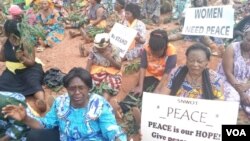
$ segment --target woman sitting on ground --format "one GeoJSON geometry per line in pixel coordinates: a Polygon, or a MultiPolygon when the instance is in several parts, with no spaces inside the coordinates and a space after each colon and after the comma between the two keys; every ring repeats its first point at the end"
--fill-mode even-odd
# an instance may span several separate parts
{"type": "Polygon", "coordinates": [[[107,18],[106,11],[102,5],[100,4],[101,0],[90,0],[90,6],[89,10],[87,14],[89,21],[90,19],[90,24],[87,26],[95,26],[99,28],[105,28],[106,26],[106,21],[105,19],[107,18]]]}
{"type": "Polygon", "coordinates": [[[10,17],[11,15],[10,19],[14,19],[20,21],[21,23],[23,16],[23,10],[17,5],[11,5],[11,6],[8,10],[10,17]]]}
{"type": "Polygon", "coordinates": [[[175,47],[168,42],[168,40],[167,31],[158,29],[151,32],[149,41],[149,45],[143,50],[141,58],[141,65],[139,77],[139,82],[138,86],[134,89],[134,92],[140,94],[144,91],[152,92],[154,91],[158,93],[160,89],[166,85],[166,81],[169,74],[172,69],[176,66],[177,58],[176,51],[175,47]],[[151,90],[148,89],[151,88],[151,90]]]}
{"type": "Polygon", "coordinates": [[[91,66],[93,65],[97,65],[105,67],[113,67],[116,69],[120,70],[121,66],[121,59],[119,55],[119,51],[114,47],[110,44],[109,35],[108,33],[100,33],[95,36],[94,45],[92,51],[90,52],[87,64],[87,70],[91,71],[91,66]]]}
{"type": "Polygon", "coordinates": [[[125,14],[126,20],[124,24],[128,27],[135,29],[137,31],[137,35],[134,40],[134,41],[125,55],[124,60],[126,60],[127,65],[124,65],[123,74],[122,73],[121,83],[119,91],[117,95],[111,98],[110,102],[115,110],[116,111],[118,111],[118,107],[119,107],[118,103],[124,100],[130,91],[135,88],[138,83],[139,79],[139,70],[133,70],[131,71],[136,71],[138,72],[133,72],[133,74],[126,75],[127,72],[125,72],[127,66],[137,66],[140,62],[140,60],[141,54],[144,48],[144,44],[146,41],[146,36],[145,38],[146,33],[146,29],[145,24],[141,21],[139,20],[140,14],[140,8],[137,4],[130,3],[126,6],[125,10],[126,16],[125,14]],[[126,79],[128,78],[133,78],[131,79],[126,79]]]}
{"type": "Polygon", "coordinates": [[[142,49],[143,51],[144,44],[146,41],[146,27],[144,23],[140,20],[139,21],[140,15],[140,8],[138,5],[131,3],[129,3],[125,8],[125,17],[126,19],[124,23],[125,26],[135,29],[137,32],[137,36],[136,36],[134,41],[127,52],[125,56],[125,59],[130,60],[134,60],[135,58],[139,58],[141,54],[142,49]]]}
{"type": "Polygon", "coordinates": [[[44,40],[40,39],[38,40],[41,48],[38,48],[38,51],[42,51],[44,47],[53,47],[56,43],[60,43],[63,40],[64,36],[64,29],[63,25],[60,20],[60,15],[53,7],[51,0],[41,0],[39,4],[40,4],[41,8],[39,12],[38,11],[37,20],[38,24],[41,24],[43,27],[46,33],[46,39],[44,40]]]}
{"type": "Polygon", "coordinates": [[[0,77],[0,91],[15,92],[21,93],[25,96],[34,95],[36,99],[35,105],[36,105],[40,113],[44,113],[46,110],[45,96],[44,91],[42,87],[42,81],[44,72],[41,64],[35,62],[35,51],[32,47],[31,53],[29,49],[22,44],[20,44],[22,38],[18,29],[23,27],[18,27],[19,23],[21,23],[16,20],[7,20],[4,25],[4,29],[6,37],[7,37],[1,49],[0,54],[0,61],[5,62],[6,68],[0,77]]]}
{"type": "Polygon", "coordinates": [[[208,48],[201,44],[195,44],[193,45],[187,49],[186,54],[186,65],[177,68],[172,71],[168,80],[168,85],[161,90],[161,93],[165,93],[163,94],[178,96],[191,98],[208,99],[217,99],[224,100],[222,78],[215,72],[210,69],[207,68],[210,58],[211,54],[208,48]]]}
{"type": "Polygon", "coordinates": [[[121,76],[119,72],[120,72],[121,64],[121,58],[119,55],[119,50],[111,45],[109,39],[109,34],[107,33],[100,33],[102,34],[97,34],[95,37],[94,44],[93,48],[89,55],[87,63],[87,70],[91,72],[93,80],[97,89],[102,89],[101,87],[106,84],[105,90],[105,94],[101,93],[101,95],[105,96],[106,99],[109,100],[109,96],[116,95],[119,89],[119,87],[121,83],[121,76]]]}
{"type": "Polygon", "coordinates": [[[125,1],[123,0],[116,0],[114,9],[116,10],[108,16],[107,19],[107,25],[106,32],[110,32],[115,23],[118,23],[123,24],[125,20],[125,1]]]}
{"type": "Polygon", "coordinates": [[[93,140],[97,141],[101,140],[118,141],[127,141],[126,135],[122,132],[121,128],[117,125],[115,117],[112,112],[113,110],[109,103],[102,97],[96,94],[90,93],[93,85],[91,76],[89,72],[81,68],[72,68],[69,72],[63,79],[64,86],[67,90],[67,95],[62,95],[56,98],[49,112],[44,117],[35,119],[28,116],[24,109],[24,107],[22,106],[9,105],[3,108],[3,111],[6,117],[10,117],[18,121],[21,121],[33,129],[39,129],[30,132],[27,138],[32,141],[51,141],[53,137],[55,141],[59,140],[64,141],[77,140],[88,141],[93,140]],[[58,130],[53,128],[58,127],[60,135],[58,135],[58,130]]]}
{"type": "Polygon", "coordinates": [[[250,69],[249,65],[250,63],[250,29],[249,29],[244,33],[243,37],[243,41],[239,42],[232,43],[231,45],[227,47],[224,55],[222,60],[222,64],[219,67],[219,68],[218,72],[225,78],[224,89],[225,96],[225,100],[232,101],[240,101],[241,107],[246,113],[249,118],[250,118],[250,69]]]}
{"type": "Polygon", "coordinates": [[[250,29],[250,15],[245,17],[237,24],[236,25],[234,28],[233,39],[230,39],[229,42],[237,42],[242,41],[244,33],[245,32],[249,29],[250,29]]]}
{"type": "Polygon", "coordinates": [[[73,37],[77,36],[82,35],[84,40],[88,42],[94,38],[96,34],[104,32],[107,25],[106,18],[107,18],[107,14],[105,9],[101,3],[100,5],[101,0],[90,0],[89,3],[90,3],[90,7],[89,8],[86,17],[87,15],[89,23],[86,27],[82,28],[81,26],[80,31],[81,32],[70,32],[71,37],[73,37]]]}
{"type": "Polygon", "coordinates": [[[160,0],[146,0],[143,2],[142,15],[144,17],[147,21],[147,19],[152,21],[155,24],[159,24],[160,22],[160,11],[161,5],[160,0]]]}

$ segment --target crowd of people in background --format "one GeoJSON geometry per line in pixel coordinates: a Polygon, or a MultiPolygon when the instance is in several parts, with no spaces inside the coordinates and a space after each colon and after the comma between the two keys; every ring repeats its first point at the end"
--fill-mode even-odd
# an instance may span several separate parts
{"type": "Polygon", "coordinates": [[[141,109],[143,92],[149,92],[184,97],[213,100],[238,101],[241,108],[250,119],[250,27],[250,0],[244,0],[120,0],[8,0],[0,0],[0,61],[5,62],[6,68],[0,75],[0,141],[20,140],[41,141],[107,140],[114,141],[128,141],[140,132],[141,109]],[[41,61],[35,56],[36,51],[41,53],[47,48],[56,48],[57,44],[63,41],[67,30],[71,38],[82,36],[79,40],[79,50],[82,57],[87,57],[86,67],[80,68],[72,68],[60,81],[61,86],[67,90],[66,94],[58,96],[50,108],[46,102],[43,86],[44,71],[41,61]],[[194,36],[180,34],[181,30],[184,24],[186,9],[194,7],[220,6],[223,5],[231,5],[235,10],[235,23],[233,38],[228,40],[220,38],[200,35],[194,36]],[[124,57],[120,57],[119,49],[114,45],[110,43],[109,33],[116,22],[133,29],[138,32],[124,57]],[[193,41],[193,43],[186,51],[186,64],[177,64],[177,48],[169,42],[177,40],[193,41]],[[212,55],[223,58],[217,70],[209,69],[208,64],[212,55]],[[180,26],[174,31],[167,31],[159,25],[174,22],[180,26]],[[31,95],[35,96],[35,105],[36,113],[26,102],[24,98],[31,95]],[[92,46],[91,51],[87,51],[83,46],[89,42],[92,46]],[[155,30],[151,31],[147,30],[148,25],[157,26],[155,30]],[[162,18],[161,14],[167,13],[167,20],[162,18]]]}

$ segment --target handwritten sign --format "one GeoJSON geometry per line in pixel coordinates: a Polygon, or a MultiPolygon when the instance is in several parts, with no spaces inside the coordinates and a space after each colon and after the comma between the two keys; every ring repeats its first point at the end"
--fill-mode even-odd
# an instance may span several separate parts
{"type": "Polygon", "coordinates": [[[222,128],[222,124],[236,124],[237,120],[238,114],[239,103],[226,101],[208,100],[195,99],[163,95],[148,93],[143,93],[142,116],[141,127],[142,137],[142,141],[202,141],[220,141],[222,136],[221,134],[222,128]]]}
{"type": "Polygon", "coordinates": [[[227,6],[215,6],[207,7],[195,8],[191,8],[187,9],[187,11],[184,26],[182,30],[182,34],[189,35],[204,35],[216,37],[227,38],[231,38],[233,37],[234,19],[234,9],[229,5],[227,6]]]}
{"type": "Polygon", "coordinates": [[[137,34],[137,31],[132,28],[130,28],[118,23],[115,23],[115,24],[111,30],[109,34],[110,36],[110,41],[113,46],[114,44],[114,46],[119,48],[120,52],[120,57],[124,57],[124,56],[129,48],[130,46],[137,34]]]}

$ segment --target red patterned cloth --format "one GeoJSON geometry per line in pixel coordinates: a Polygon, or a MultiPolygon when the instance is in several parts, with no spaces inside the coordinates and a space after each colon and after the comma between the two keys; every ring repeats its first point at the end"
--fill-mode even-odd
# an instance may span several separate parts
{"type": "Polygon", "coordinates": [[[109,87],[113,89],[118,91],[120,87],[121,83],[121,75],[117,74],[110,74],[106,72],[103,71],[99,73],[92,74],[93,83],[97,86],[101,86],[99,85],[104,82],[108,84],[109,87]]]}

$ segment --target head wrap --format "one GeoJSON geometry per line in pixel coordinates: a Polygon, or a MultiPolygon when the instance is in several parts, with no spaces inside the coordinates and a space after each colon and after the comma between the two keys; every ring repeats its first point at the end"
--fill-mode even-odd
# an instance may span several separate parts
{"type": "Polygon", "coordinates": [[[13,16],[17,16],[22,14],[23,12],[23,10],[17,5],[11,5],[11,6],[8,10],[9,14],[13,16]]]}
{"type": "Polygon", "coordinates": [[[94,47],[99,48],[105,48],[110,44],[109,39],[109,34],[107,33],[99,33],[101,34],[97,34],[95,37],[94,43],[94,47]]]}

